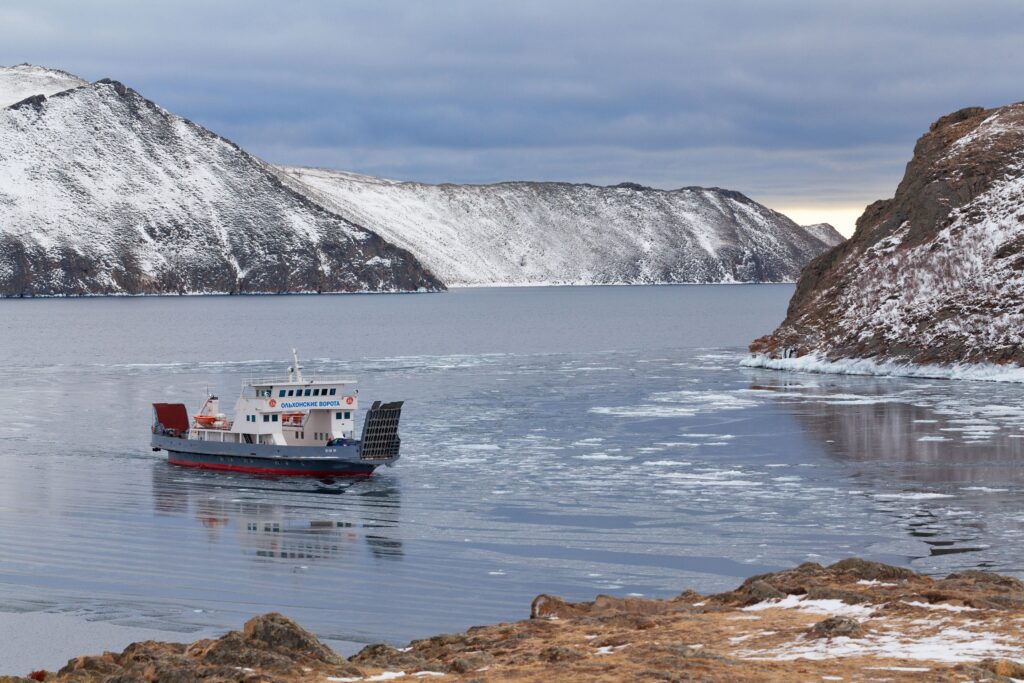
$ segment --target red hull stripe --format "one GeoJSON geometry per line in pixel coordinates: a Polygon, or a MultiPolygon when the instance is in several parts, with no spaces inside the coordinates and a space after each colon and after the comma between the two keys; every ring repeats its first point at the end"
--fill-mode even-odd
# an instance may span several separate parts
{"type": "Polygon", "coordinates": [[[246,466],[226,464],[208,463],[198,463],[168,459],[169,464],[185,467],[190,467],[204,469],[271,475],[296,476],[309,476],[325,478],[371,476],[373,472],[345,472],[323,471],[292,469],[246,466]]]}

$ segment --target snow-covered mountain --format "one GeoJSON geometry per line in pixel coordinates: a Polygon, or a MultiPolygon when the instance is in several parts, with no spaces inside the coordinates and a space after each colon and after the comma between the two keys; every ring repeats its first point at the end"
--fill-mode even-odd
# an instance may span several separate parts
{"type": "Polygon", "coordinates": [[[805,230],[814,236],[832,246],[839,244],[846,239],[829,223],[818,223],[814,224],[802,226],[805,230]]]}
{"type": "Polygon", "coordinates": [[[686,188],[667,192],[626,183],[615,187],[522,182],[487,185],[432,185],[393,181],[340,172],[270,166],[202,127],[170,113],[114,80],[89,83],[63,71],[23,65],[0,68],[0,295],[115,293],[344,291],[437,289],[444,283],[459,285],[792,281],[810,259],[843,239],[831,228],[803,227],[738,193],[714,188],[686,188]]]}
{"type": "Polygon", "coordinates": [[[444,286],[408,252],[332,213],[283,185],[270,167],[228,141],[187,120],[171,114],[118,82],[105,80],[88,85],[71,75],[35,67],[0,68],[0,101],[14,100],[15,104],[0,110],[0,295],[119,293],[350,291],[436,289],[444,286]]]}
{"type": "Polygon", "coordinates": [[[872,203],[858,221],[853,238],[812,262],[802,275],[785,321],[774,333],[752,343],[753,364],[812,369],[870,371],[931,372],[953,376],[991,374],[992,368],[964,368],[964,364],[996,363],[1020,377],[1024,358],[1024,107],[1024,103],[994,109],[968,108],[940,118],[920,140],[893,199],[872,203]],[[931,370],[907,369],[906,364],[931,366],[931,370]]]}
{"type": "Polygon", "coordinates": [[[30,97],[38,95],[49,96],[68,89],[88,85],[87,81],[63,71],[27,64],[22,64],[10,67],[0,67],[0,108],[4,108],[30,97]]]}
{"type": "Polygon", "coordinates": [[[685,188],[668,192],[627,183],[613,187],[547,182],[512,182],[487,185],[421,184],[320,169],[281,167],[282,180],[330,210],[372,230],[414,254],[448,285],[508,285],[793,281],[808,261],[843,239],[835,230],[803,229],[788,218],[736,192],[714,188],[685,188]]]}

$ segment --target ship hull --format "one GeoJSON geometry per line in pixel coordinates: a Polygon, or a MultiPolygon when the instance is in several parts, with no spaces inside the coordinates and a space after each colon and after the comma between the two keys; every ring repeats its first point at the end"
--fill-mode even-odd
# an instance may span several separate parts
{"type": "Polygon", "coordinates": [[[323,478],[356,477],[370,476],[380,464],[389,464],[398,458],[369,462],[360,459],[360,443],[355,442],[344,445],[327,447],[277,446],[266,444],[248,444],[212,442],[159,435],[153,435],[152,446],[155,450],[166,450],[169,464],[186,467],[233,472],[239,472],[275,476],[303,476],[323,478]]]}

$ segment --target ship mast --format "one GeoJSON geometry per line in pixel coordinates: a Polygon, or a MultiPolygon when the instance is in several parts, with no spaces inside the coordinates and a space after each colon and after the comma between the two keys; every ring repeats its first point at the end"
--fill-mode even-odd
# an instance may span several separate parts
{"type": "Polygon", "coordinates": [[[293,364],[289,369],[289,382],[303,382],[302,373],[302,367],[299,362],[296,349],[292,348],[293,364]]]}

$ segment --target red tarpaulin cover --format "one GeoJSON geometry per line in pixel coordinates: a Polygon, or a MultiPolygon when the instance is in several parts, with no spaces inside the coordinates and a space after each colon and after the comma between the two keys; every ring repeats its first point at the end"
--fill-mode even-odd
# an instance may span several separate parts
{"type": "Polygon", "coordinates": [[[166,429],[173,429],[180,433],[186,432],[189,428],[189,419],[187,410],[185,404],[175,403],[154,403],[153,406],[155,413],[156,422],[160,423],[166,429]]]}

